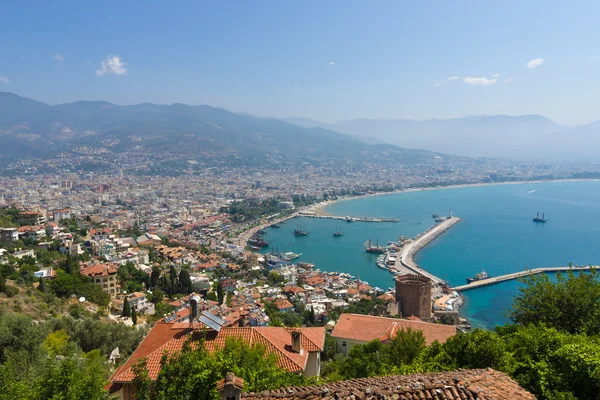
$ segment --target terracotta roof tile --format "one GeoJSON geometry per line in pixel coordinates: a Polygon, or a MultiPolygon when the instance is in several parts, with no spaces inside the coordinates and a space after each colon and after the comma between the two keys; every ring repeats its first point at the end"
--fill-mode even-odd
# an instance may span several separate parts
{"type": "Polygon", "coordinates": [[[375,339],[386,340],[393,338],[398,330],[409,328],[422,331],[428,345],[437,340],[442,343],[456,334],[456,327],[452,325],[448,325],[429,323],[409,320],[343,313],[340,317],[330,336],[367,342],[375,339]]]}
{"type": "MultiPolygon", "coordinates": [[[[213,351],[224,346],[228,338],[233,337],[241,339],[246,343],[250,345],[260,344],[266,347],[267,354],[276,354],[278,358],[278,366],[292,372],[302,372],[306,365],[309,353],[323,350],[325,335],[324,327],[312,328],[298,328],[292,329],[280,327],[227,327],[218,331],[207,331],[206,344],[208,350],[213,351]],[[290,334],[293,329],[301,332],[301,345],[305,351],[301,353],[293,352],[291,346],[292,342],[290,334]]],[[[134,375],[131,367],[141,358],[147,358],[147,366],[150,379],[156,379],[160,370],[160,362],[165,352],[169,353],[180,351],[187,340],[191,337],[200,339],[199,324],[193,323],[195,331],[190,330],[190,323],[165,323],[159,322],[149,333],[126,363],[114,372],[110,379],[110,383],[124,383],[133,381],[134,375]]]]}
{"type": "Polygon", "coordinates": [[[365,378],[335,382],[319,386],[315,386],[284,388],[257,393],[242,393],[242,399],[254,399],[259,398],[263,400],[276,399],[342,399],[348,398],[369,400],[374,399],[419,400],[421,399],[476,400],[534,400],[535,396],[523,389],[506,374],[490,369],[480,369],[478,370],[463,370],[440,373],[401,375],[372,378],[365,378]]]}

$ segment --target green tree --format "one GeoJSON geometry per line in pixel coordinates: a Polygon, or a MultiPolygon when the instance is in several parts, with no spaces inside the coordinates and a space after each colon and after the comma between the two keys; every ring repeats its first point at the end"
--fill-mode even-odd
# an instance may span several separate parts
{"type": "Polygon", "coordinates": [[[136,307],[133,307],[131,310],[131,318],[133,325],[137,325],[137,316],[136,307]]]}
{"type": "Polygon", "coordinates": [[[179,289],[180,293],[185,294],[189,294],[193,292],[193,287],[191,278],[188,270],[182,268],[182,269],[179,274],[179,289]]]}
{"type": "Polygon", "coordinates": [[[123,307],[122,311],[121,316],[126,317],[130,317],[131,315],[131,307],[127,298],[124,299],[123,307]]]}
{"type": "Polygon", "coordinates": [[[570,271],[566,274],[558,272],[554,283],[547,274],[540,274],[524,278],[525,285],[519,289],[519,294],[514,299],[512,308],[509,312],[510,319],[516,324],[525,326],[531,323],[536,324],[542,323],[547,326],[573,333],[585,333],[591,335],[600,334],[600,282],[594,269],[590,273],[570,271]]]}
{"type": "Polygon", "coordinates": [[[158,266],[153,266],[151,271],[150,282],[150,288],[154,290],[157,286],[162,272],[160,267],[158,266]]]}
{"type": "Polygon", "coordinates": [[[39,279],[39,283],[38,288],[40,291],[40,292],[45,293],[46,291],[46,286],[44,278],[40,277],[39,279]]]}
{"type": "Polygon", "coordinates": [[[162,302],[163,298],[164,300],[165,295],[163,291],[157,288],[152,291],[152,303],[156,304],[162,302]]]}
{"type": "Polygon", "coordinates": [[[6,292],[6,280],[2,274],[0,274],[0,292],[6,292]]]}
{"type": "Polygon", "coordinates": [[[409,328],[405,329],[400,329],[397,333],[395,337],[390,340],[389,344],[385,347],[384,351],[387,363],[399,367],[411,364],[426,347],[425,337],[423,335],[422,331],[409,328]]]}
{"type": "Polygon", "coordinates": [[[223,304],[224,298],[223,286],[222,286],[221,282],[217,282],[215,286],[216,286],[216,289],[217,299],[219,303],[219,304],[223,304]]]}

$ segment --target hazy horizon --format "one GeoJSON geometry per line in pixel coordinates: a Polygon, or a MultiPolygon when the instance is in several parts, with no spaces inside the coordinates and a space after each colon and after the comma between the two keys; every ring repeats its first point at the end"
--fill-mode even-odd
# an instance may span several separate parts
{"type": "Polygon", "coordinates": [[[3,10],[8,17],[0,29],[0,40],[5,56],[0,67],[0,91],[8,91],[50,104],[66,103],[83,99],[108,101],[116,104],[159,103],[206,104],[234,111],[281,118],[296,116],[327,122],[360,118],[379,119],[445,119],[471,115],[542,115],[564,126],[582,125],[600,119],[596,106],[600,94],[592,88],[600,86],[600,50],[595,40],[599,31],[594,19],[600,10],[598,2],[581,2],[576,6],[535,1],[525,3],[510,1],[499,6],[463,1],[431,5],[386,1],[373,4],[335,1],[324,4],[318,2],[284,3],[268,1],[263,3],[211,4],[188,2],[177,3],[121,4],[118,9],[95,3],[53,4],[42,2],[8,4],[3,10]]]}

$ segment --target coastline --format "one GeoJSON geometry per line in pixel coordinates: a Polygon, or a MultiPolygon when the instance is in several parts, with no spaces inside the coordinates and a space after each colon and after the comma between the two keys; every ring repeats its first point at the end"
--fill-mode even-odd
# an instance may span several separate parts
{"type": "Polygon", "coordinates": [[[456,189],[474,187],[505,185],[537,184],[544,183],[582,182],[598,182],[600,179],[554,179],[552,180],[527,180],[521,181],[499,182],[476,183],[439,186],[434,187],[416,188],[409,188],[396,190],[392,192],[383,192],[371,193],[363,195],[352,196],[340,198],[333,200],[322,201],[311,206],[311,211],[318,216],[325,216],[332,215],[327,212],[327,208],[339,202],[378,196],[392,195],[420,191],[442,190],[449,189],[456,189]]]}

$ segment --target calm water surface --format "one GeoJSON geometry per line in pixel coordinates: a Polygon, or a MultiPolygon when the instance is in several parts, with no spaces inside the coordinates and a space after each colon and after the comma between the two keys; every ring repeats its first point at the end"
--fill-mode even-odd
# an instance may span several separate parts
{"type": "MultiPolygon", "coordinates": [[[[575,264],[600,264],[600,181],[485,186],[409,192],[341,201],[328,207],[327,212],[333,215],[364,216],[398,218],[400,223],[368,223],[298,218],[289,221],[278,229],[268,228],[267,238],[278,251],[292,251],[303,254],[300,260],[313,263],[321,270],[347,272],[384,289],[393,286],[392,274],[375,267],[376,256],[365,253],[361,245],[369,238],[385,244],[401,235],[412,237],[433,225],[432,213],[447,214],[450,209],[463,220],[416,255],[416,261],[425,269],[447,281],[452,286],[464,284],[466,278],[484,270],[494,276],[536,267],[575,264]],[[532,223],[532,217],[537,211],[544,212],[550,221],[545,224],[532,223]],[[311,233],[306,237],[295,237],[291,232],[299,225],[311,233]],[[334,238],[333,233],[337,228],[345,232],[342,238],[334,238]]],[[[520,283],[513,281],[465,292],[466,301],[460,312],[475,325],[489,328],[506,322],[504,315],[518,289],[520,283]]]]}

